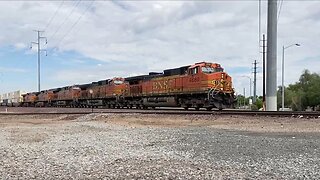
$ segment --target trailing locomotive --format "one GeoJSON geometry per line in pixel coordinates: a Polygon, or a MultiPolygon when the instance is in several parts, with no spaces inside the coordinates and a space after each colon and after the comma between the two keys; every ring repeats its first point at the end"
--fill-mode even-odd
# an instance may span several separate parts
{"type": "Polygon", "coordinates": [[[125,107],[130,108],[134,107],[145,109],[149,107],[182,107],[186,109],[191,108],[198,110],[203,107],[210,111],[213,108],[223,109],[226,108],[234,108],[236,100],[232,86],[232,79],[223,69],[219,64],[215,63],[201,62],[193,65],[185,66],[178,68],[164,70],[161,74],[152,72],[146,75],[123,78],[116,78],[104,80],[87,84],[77,85],[47,90],[39,92],[29,93],[23,95],[23,100],[22,106],[51,107],[96,107],[101,106],[111,108],[121,108],[125,107]]]}

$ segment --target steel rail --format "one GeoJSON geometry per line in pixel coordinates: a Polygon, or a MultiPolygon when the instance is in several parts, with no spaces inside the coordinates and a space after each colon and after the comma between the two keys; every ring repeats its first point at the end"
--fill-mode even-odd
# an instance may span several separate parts
{"type": "MultiPolygon", "coordinates": [[[[131,109],[111,110],[107,111],[104,109],[95,109],[94,113],[113,114],[153,114],[176,115],[229,115],[252,116],[260,116],[283,117],[288,117],[311,118],[320,118],[320,112],[312,112],[300,111],[296,112],[290,111],[256,111],[236,110],[226,110],[218,111],[220,110],[206,111],[186,111],[178,109],[174,110],[175,109],[168,109],[170,110],[165,109],[149,110],[131,109]]],[[[83,115],[90,114],[93,112],[89,111],[82,112],[78,111],[79,112],[0,112],[0,115],[83,115]]]]}

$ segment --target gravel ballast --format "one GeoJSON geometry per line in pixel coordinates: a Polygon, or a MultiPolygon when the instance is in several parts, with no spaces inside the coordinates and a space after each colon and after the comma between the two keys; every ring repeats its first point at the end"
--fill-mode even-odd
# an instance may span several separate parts
{"type": "MultiPolygon", "coordinates": [[[[320,132],[268,132],[242,131],[234,129],[217,128],[213,124],[197,125],[184,124],[183,126],[171,126],[166,123],[160,126],[154,125],[153,121],[138,124],[131,121],[133,115],[125,115],[92,114],[83,116],[53,116],[47,117],[13,116],[0,117],[0,179],[7,179],[137,179],[320,179],[320,132]],[[113,123],[117,120],[127,123],[113,123]]],[[[153,117],[134,115],[139,121],[155,118],[160,121],[169,121],[173,117],[159,116],[153,117]]]]}

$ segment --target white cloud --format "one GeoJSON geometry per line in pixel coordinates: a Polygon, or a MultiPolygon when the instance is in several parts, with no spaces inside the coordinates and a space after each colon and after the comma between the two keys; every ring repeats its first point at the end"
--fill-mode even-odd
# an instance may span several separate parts
{"type": "Polygon", "coordinates": [[[0,67],[0,72],[3,73],[24,73],[29,72],[25,69],[19,68],[12,68],[4,67],[0,67]]]}
{"type": "Polygon", "coordinates": [[[14,46],[15,48],[20,49],[25,49],[26,48],[26,44],[21,42],[17,43],[15,43],[14,46]]]}

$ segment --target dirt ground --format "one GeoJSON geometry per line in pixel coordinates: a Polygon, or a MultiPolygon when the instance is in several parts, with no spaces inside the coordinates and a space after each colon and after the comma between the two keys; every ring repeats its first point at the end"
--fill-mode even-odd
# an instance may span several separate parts
{"type": "Polygon", "coordinates": [[[130,127],[141,127],[145,126],[150,127],[185,127],[192,126],[207,127],[219,129],[238,130],[242,131],[263,132],[320,132],[320,119],[310,119],[288,118],[262,117],[231,116],[222,116],[194,115],[143,115],[139,114],[129,115],[114,115],[102,114],[97,116],[95,120],[100,121],[104,121],[105,123],[109,123],[127,126],[130,127]]]}
{"type": "MultiPolygon", "coordinates": [[[[232,116],[222,115],[224,116],[212,115],[154,115],[132,114],[109,114],[97,113],[90,115],[93,121],[135,128],[140,127],[159,127],[157,128],[166,127],[172,128],[179,127],[206,127],[218,129],[233,130],[255,132],[279,132],[316,133],[320,132],[320,119],[311,119],[289,118],[270,117],[232,116]]],[[[4,116],[0,116],[0,127],[13,126],[26,126],[31,125],[52,124],[53,126],[66,123],[71,123],[89,115],[6,115],[4,116]]]]}
{"type": "Polygon", "coordinates": [[[146,115],[135,113],[126,114],[98,113],[83,115],[0,115],[0,179],[319,179],[320,124],[318,119],[231,116],[205,115],[146,115]]]}

